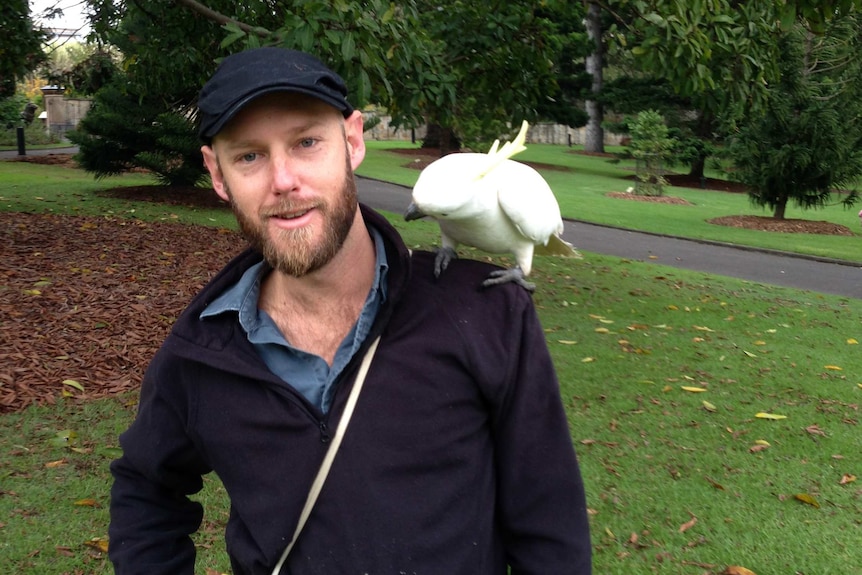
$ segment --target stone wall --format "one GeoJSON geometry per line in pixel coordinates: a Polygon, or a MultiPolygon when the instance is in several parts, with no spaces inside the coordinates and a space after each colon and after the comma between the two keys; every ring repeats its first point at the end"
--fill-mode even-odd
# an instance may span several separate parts
{"type": "Polygon", "coordinates": [[[391,116],[379,116],[373,113],[363,113],[366,124],[376,117],[381,121],[372,128],[365,131],[365,138],[371,140],[394,141],[406,141],[417,142],[422,140],[425,136],[426,130],[425,126],[421,126],[417,128],[403,127],[395,128],[390,125],[391,120],[391,116]]]}
{"type": "MultiPolygon", "coordinates": [[[[572,128],[563,125],[548,123],[539,123],[530,126],[527,137],[527,143],[533,143],[563,145],[582,145],[585,140],[586,128],[572,128]]],[[[390,126],[390,116],[379,116],[380,123],[365,132],[365,137],[370,140],[421,141],[425,135],[425,125],[414,129],[401,127],[397,129],[390,126]]],[[[619,145],[624,136],[604,130],[604,145],[619,145]]],[[[365,113],[366,123],[377,114],[371,113],[365,113]]]]}
{"type": "Polygon", "coordinates": [[[92,103],[90,99],[72,98],[63,97],[63,89],[54,87],[42,87],[44,106],[46,113],[46,130],[50,133],[61,136],[70,130],[74,129],[82,118],[86,115],[92,103]]]}

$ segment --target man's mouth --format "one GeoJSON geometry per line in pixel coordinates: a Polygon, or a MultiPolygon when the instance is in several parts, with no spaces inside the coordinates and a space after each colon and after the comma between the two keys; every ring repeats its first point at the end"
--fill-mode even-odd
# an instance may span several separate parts
{"type": "Polygon", "coordinates": [[[311,208],[306,210],[298,211],[288,213],[284,213],[276,214],[272,217],[274,217],[281,219],[289,220],[299,218],[303,216],[311,211],[311,208]]]}

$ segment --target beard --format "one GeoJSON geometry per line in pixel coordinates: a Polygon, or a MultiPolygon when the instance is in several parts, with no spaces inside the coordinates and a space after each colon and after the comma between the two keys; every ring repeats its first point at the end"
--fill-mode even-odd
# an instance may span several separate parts
{"type": "Polygon", "coordinates": [[[299,203],[287,198],[255,215],[242,211],[237,204],[226,182],[225,191],[230,200],[230,204],[242,232],[253,248],[262,253],[265,260],[276,271],[294,277],[301,277],[319,269],[333,259],[343,245],[353,224],[358,203],[355,180],[348,160],[340,193],[331,201],[319,199],[310,204],[306,202],[299,203]],[[303,211],[314,208],[324,215],[324,224],[321,236],[315,241],[315,230],[311,225],[291,230],[277,230],[273,236],[268,231],[268,219],[273,216],[303,211]]]}

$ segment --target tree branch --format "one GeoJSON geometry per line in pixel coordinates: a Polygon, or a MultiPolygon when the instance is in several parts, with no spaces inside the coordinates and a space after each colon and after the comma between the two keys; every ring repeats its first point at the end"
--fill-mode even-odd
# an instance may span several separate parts
{"type": "Polygon", "coordinates": [[[173,0],[179,5],[184,6],[212,21],[222,25],[233,24],[248,34],[253,34],[262,38],[270,37],[274,34],[267,29],[257,26],[252,26],[234,19],[211,9],[195,0],[173,0]]]}

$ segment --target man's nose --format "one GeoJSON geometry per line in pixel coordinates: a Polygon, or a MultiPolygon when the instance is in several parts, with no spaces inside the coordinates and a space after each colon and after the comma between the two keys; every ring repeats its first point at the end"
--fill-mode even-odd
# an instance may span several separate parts
{"type": "Polygon", "coordinates": [[[294,191],[299,188],[299,180],[295,163],[288,154],[280,153],[272,155],[271,169],[272,171],[272,187],[274,192],[278,194],[287,193],[294,191]]]}

